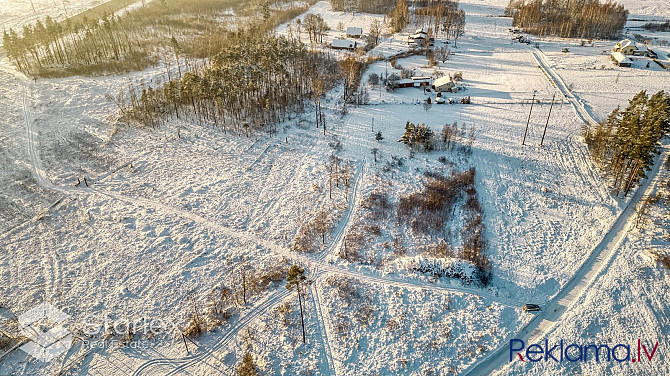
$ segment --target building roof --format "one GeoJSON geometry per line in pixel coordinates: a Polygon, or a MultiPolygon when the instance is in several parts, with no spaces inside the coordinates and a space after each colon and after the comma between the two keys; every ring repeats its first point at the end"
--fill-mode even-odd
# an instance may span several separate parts
{"type": "Polygon", "coordinates": [[[632,63],[632,61],[627,56],[620,52],[616,51],[617,52],[612,52],[612,56],[619,64],[624,63],[632,63]]]}
{"type": "Polygon", "coordinates": [[[347,35],[351,35],[358,36],[362,35],[362,28],[358,27],[347,27],[346,32],[347,35]]]}
{"type": "Polygon", "coordinates": [[[454,85],[455,85],[452,80],[450,76],[446,75],[435,80],[434,85],[436,87],[438,87],[449,84],[454,85]]]}
{"type": "Polygon", "coordinates": [[[625,48],[631,46],[629,47],[637,48],[636,44],[632,41],[629,39],[625,39],[618,42],[617,46],[621,49],[625,48]]]}
{"type": "Polygon", "coordinates": [[[331,46],[335,48],[339,48],[354,49],[356,42],[345,39],[333,39],[331,46]]]}

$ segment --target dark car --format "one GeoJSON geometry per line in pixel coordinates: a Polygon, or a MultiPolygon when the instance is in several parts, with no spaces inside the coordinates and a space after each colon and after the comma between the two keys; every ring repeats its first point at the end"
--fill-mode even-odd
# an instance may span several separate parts
{"type": "Polygon", "coordinates": [[[540,311],[540,307],[538,305],[534,304],[524,304],[523,309],[526,312],[540,311]]]}

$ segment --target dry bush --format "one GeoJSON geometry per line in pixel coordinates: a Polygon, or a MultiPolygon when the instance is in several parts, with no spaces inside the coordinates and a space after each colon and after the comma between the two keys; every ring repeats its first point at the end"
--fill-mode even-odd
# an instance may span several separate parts
{"type": "Polygon", "coordinates": [[[333,324],[333,329],[335,333],[340,334],[346,335],[349,332],[351,325],[350,321],[343,315],[341,313],[337,313],[335,316],[333,324]]]}
{"type": "Polygon", "coordinates": [[[394,256],[398,258],[401,257],[405,256],[407,254],[407,250],[404,246],[401,238],[397,236],[393,238],[391,246],[392,246],[394,256]]]}
{"type": "Polygon", "coordinates": [[[406,79],[411,78],[413,75],[413,70],[406,68],[402,68],[400,74],[401,78],[406,79]]]}
{"type": "Polygon", "coordinates": [[[12,341],[12,339],[4,334],[2,333],[0,333],[0,351],[5,351],[10,345],[12,341]]]}
{"type": "MultiPolygon", "coordinates": [[[[483,210],[475,186],[475,168],[460,172],[453,172],[447,176],[428,172],[424,174],[426,178],[422,190],[410,193],[400,198],[397,207],[397,219],[399,223],[409,225],[414,234],[427,234],[431,235],[437,232],[442,233],[446,232],[445,224],[450,217],[456,203],[463,199],[464,226],[461,230],[461,239],[463,239],[463,247],[458,257],[470,262],[478,268],[478,274],[473,277],[484,285],[488,284],[490,276],[490,262],[485,251],[487,245],[483,218],[483,210]]],[[[437,243],[421,247],[420,252],[439,257],[452,257],[456,256],[450,245],[442,241],[437,243]]],[[[394,239],[394,248],[400,249],[401,240],[394,239]]],[[[468,276],[454,275],[465,280],[471,280],[468,276]]]]}
{"type": "Polygon", "coordinates": [[[395,331],[399,329],[400,327],[400,323],[398,318],[390,318],[386,323],[386,327],[391,331],[395,331]]]}
{"type": "Polygon", "coordinates": [[[381,191],[377,192],[373,192],[362,200],[360,206],[368,210],[366,213],[366,218],[374,221],[384,219],[388,217],[393,206],[390,202],[388,198],[388,193],[385,191],[381,191]]]}
{"type": "Polygon", "coordinates": [[[474,182],[474,169],[462,172],[453,172],[449,177],[432,173],[425,173],[428,179],[424,183],[423,190],[411,193],[400,198],[397,209],[398,221],[409,222],[413,233],[429,233],[444,229],[445,222],[450,218],[452,208],[464,190],[474,182]]]}
{"type": "Polygon", "coordinates": [[[381,229],[379,225],[367,225],[363,227],[363,230],[368,234],[377,236],[381,235],[381,229]]]}
{"type": "Polygon", "coordinates": [[[186,337],[192,338],[196,338],[203,334],[205,330],[205,328],[199,314],[196,313],[191,315],[187,323],[182,332],[186,337]]]}
{"type": "Polygon", "coordinates": [[[325,244],[325,234],[331,231],[334,225],[334,222],[331,214],[327,209],[322,209],[308,221],[301,226],[292,243],[291,249],[300,252],[312,252],[318,249],[325,244]]]}
{"type": "Polygon", "coordinates": [[[667,269],[670,269],[670,256],[666,255],[665,255],[659,259],[661,265],[667,269]]]}
{"type": "MultiPolygon", "coordinates": [[[[343,302],[339,305],[346,307],[351,306],[355,308],[353,315],[354,320],[359,324],[368,325],[374,320],[375,315],[375,311],[370,298],[361,294],[358,288],[359,282],[351,278],[340,276],[330,276],[326,281],[327,284],[335,289],[335,298],[343,302]]],[[[340,319],[337,324],[341,326],[341,331],[349,329],[350,323],[340,319]]]]}
{"type": "Polygon", "coordinates": [[[248,292],[255,293],[261,293],[268,290],[272,284],[286,279],[287,273],[284,263],[280,263],[273,266],[268,269],[250,271],[246,281],[248,292]]]}
{"type": "Polygon", "coordinates": [[[343,246],[339,253],[340,258],[347,260],[351,262],[357,262],[362,260],[360,253],[361,248],[366,244],[366,234],[357,226],[348,231],[344,238],[343,246]]]}
{"type": "Polygon", "coordinates": [[[430,244],[426,246],[420,247],[419,250],[422,254],[426,254],[430,256],[442,258],[449,258],[454,257],[454,252],[450,244],[443,241],[440,241],[437,243],[430,244]]]}
{"type": "Polygon", "coordinates": [[[359,307],[356,311],[354,317],[356,321],[360,324],[367,326],[371,324],[375,317],[375,310],[371,303],[368,302],[363,304],[359,305],[359,307]]]}
{"type": "Polygon", "coordinates": [[[285,301],[276,308],[276,310],[284,325],[288,327],[288,326],[292,325],[291,317],[291,313],[293,310],[293,308],[290,302],[286,301],[285,301]]]}
{"type": "Polygon", "coordinates": [[[461,237],[463,240],[462,258],[473,263],[480,270],[476,277],[482,285],[487,285],[490,278],[490,261],[485,251],[487,243],[485,236],[485,228],[483,220],[483,213],[474,184],[475,171],[473,167],[469,172],[466,189],[467,198],[464,206],[465,222],[461,232],[461,237]]]}
{"type": "Polygon", "coordinates": [[[335,288],[336,296],[339,299],[345,302],[349,305],[361,298],[361,296],[356,285],[358,283],[351,278],[340,276],[330,276],[326,281],[330,286],[335,288]]]}

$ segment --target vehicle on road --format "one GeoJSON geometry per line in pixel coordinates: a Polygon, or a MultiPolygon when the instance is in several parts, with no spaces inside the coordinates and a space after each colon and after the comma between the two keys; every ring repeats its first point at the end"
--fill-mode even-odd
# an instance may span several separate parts
{"type": "Polygon", "coordinates": [[[533,304],[524,304],[523,309],[526,313],[527,312],[539,311],[540,309],[539,305],[533,304]]]}

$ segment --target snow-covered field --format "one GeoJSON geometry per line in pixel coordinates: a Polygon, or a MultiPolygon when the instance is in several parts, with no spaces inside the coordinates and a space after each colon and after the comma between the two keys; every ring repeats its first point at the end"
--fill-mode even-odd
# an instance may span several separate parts
{"type": "Polygon", "coordinates": [[[19,32],[25,24],[34,22],[39,19],[43,21],[47,16],[51,16],[55,20],[61,20],[103,3],[103,0],[4,0],[0,2],[0,25],[5,29],[13,28],[15,31],[19,32]]]}
{"type": "MultiPolygon", "coordinates": [[[[629,201],[612,198],[580,139],[585,117],[601,118],[643,88],[651,92],[668,88],[670,72],[654,68],[616,68],[603,53],[615,41],[597,41],[594,47],[581,47],[578,40],[538,39],[541,50],[510,40],[510,19],[489,16],[502,14],[502,0],[461,1],[468,14],[466,33],[447,62],[430,68],[424,55],[398,59],[398,63],[420,75],[463,73],[462,90],[449,96],[471,96],[472,104],[422,104],[429,94],[415,87],[390,92],[369,86],[370,104],[342,109],[340,85],[324,99],[328,134],[314,127],[311,110],[280,125],[276,136],[257,133],[245,138],[210,127],[174,121],[153,131],[118,125],[115,105],[106,99],[130,82],[146,82],[161,72],[153,68],[119,77],[73,78],[30,81],[15,72],[4,57],[1,61],[0,186],[0,305],[18,314],[45,300],[81,321],[88,315],[117,319],[146,317],[185,322],[194,306],[205,307],[220,287],[238,287],[242,268],[250,275],[300,262],[313,283],[307,287],[304,304],[307,344],[302,344],[297,296],[280,281],[265,284],[223,324],[217,325],[193,343],[187,356],[182,339],[166,332],[154,339],[138,335],[150,347],[97,349],[87,354],[78,342],[67,355],[46,365],[17,350],[0,359],[0,375],[51,374],[64,367],[74,374],[230,374],[246,350],[251,350],[264,374],[408,375],[457,374],[502,346],[535,317],[520,310],[524,303],[550,304],[575,275],[586,275],[583,264],[629,201]],[[486,288],[447,278],[436,279],[409,271],[338,258],[343,240],[362,219],[361,201],[384,184],[392,200],[417,188],[424,173],[459,171],[475,167],[476,186],[483,209],[493,278],[486,288]],[[436,131],[453,122],[475,129],[471,155],[455,150],[411,153],[398,141],[407,121],[426,124],[436,131]],[[335,224],[320,251],[302,255],[290,250],[294,235],[323,207],[333,211],[335,224]],[[333,153],[352,165],[352,184],[337,186],[329,199],[327,162],[333,153]],[[543,146],[539,146],[553,94],[555,98],[543,146]],[[538,101],[533,105],[525,147],[521,145],[534,94],[538,101]],[[561,77],[573,96],[566,97],[552,75],[561,77]],[[90,188],[74,185],[85,178],[90,188]],[[385,139],[374,139],[379,130],[385,139]]],[[[647,261],[648,235],[667,236],[667,226],[631,234],[588,290],[544,336],[617,342],[659,338],[661,355],[667,346],[667,270],[647,261]]],[[[665,374],[662,361],[631,366],[583,364],[583,374],[665,374]]],[[[340,23],[366,28],[376,15],[331,12],[327,2],[319,2],[309,11],[322,14],[333,30],[340,23]]],[[[539,368],[524,363],[505,370],[509,374],[573,374],[574,368],[539,368]]],[[[664,1],[631,2],[633,13],[670,16],[664,1]]],[[[406,48],[397,34],[383,41],[371,54],[393,54],[406,48]]],[[[371,73],[399,73],[383,60],[369,65],[362,86],[371,73]]],[[[11,10],[3,21],[21,23],[32,19],[32,12],[11,10]]],[[[393,240],[383,236],[368,245],[368,252],[384,252],[382,244],[393,240]]],[[[651,245],[666,249],[667,241],[651,245]]],[[[382,223],[382,233],[394,226],[382,223]]]]}

